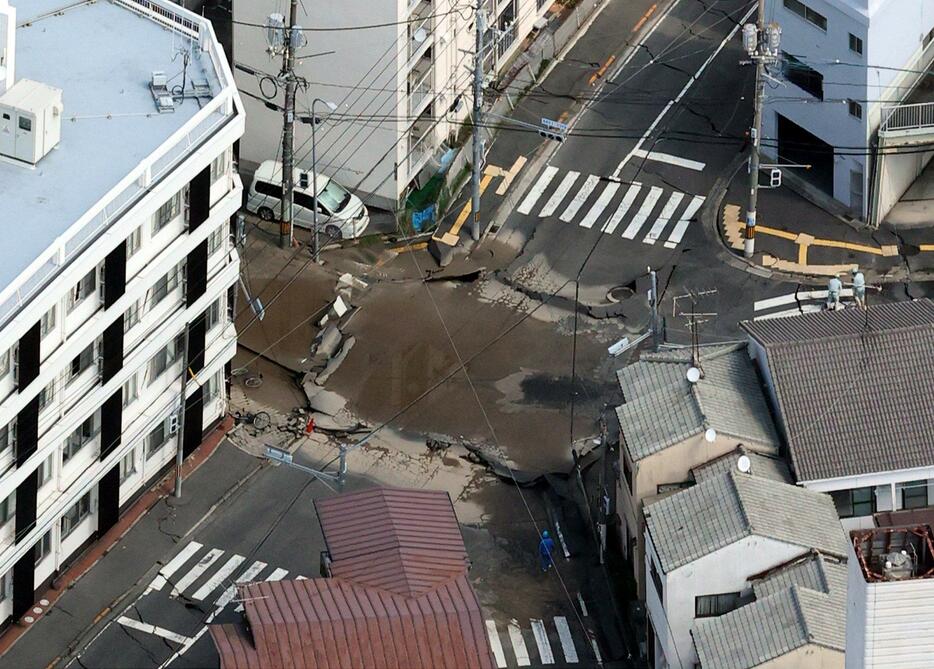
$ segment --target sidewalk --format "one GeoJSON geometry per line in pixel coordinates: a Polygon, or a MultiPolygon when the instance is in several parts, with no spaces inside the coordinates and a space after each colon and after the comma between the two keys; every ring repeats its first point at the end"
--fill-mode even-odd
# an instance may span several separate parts
{"type": "Polygon", "coordinates": [[[171,496],[174,488],[174,471],[170,472],[131,506],[116,525],[59,577],[57,587],[36,598],[47,602],[30,625],[15,622],[0,637],[0,654],[3,666],[18,667],[53,666],[95,633],[95,625],[108,615],[148,573],[158,566],[160,557],[173,553],[175,545],[260,466],[255,459],[226,444],[223,438],[232,425],[229,419],[202,443],[186,462],[182,497],[177,500],[171,496]],[[43,658],[43,663],[38,665],[37,658],[43,658]]]}

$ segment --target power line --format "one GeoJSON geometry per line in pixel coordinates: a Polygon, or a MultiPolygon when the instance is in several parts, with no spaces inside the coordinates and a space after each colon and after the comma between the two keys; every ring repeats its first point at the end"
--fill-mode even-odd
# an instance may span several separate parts
{"type": "MultiPolygon", "coordinates": [[[[400,21],[358,25],[329,27],[299,27],[297,26],[293,29],[305,32],[339,32],[374,29],[404,25],[420,22],[429,19],[447,16],[455,13],[459,13],[460,9],[455,5],[454,9],[444,12],[406,19],[400,21]]],[[[231,20],[231,24],[266,29],[268,25],[253,22],[238,20],[231,20]]]]}

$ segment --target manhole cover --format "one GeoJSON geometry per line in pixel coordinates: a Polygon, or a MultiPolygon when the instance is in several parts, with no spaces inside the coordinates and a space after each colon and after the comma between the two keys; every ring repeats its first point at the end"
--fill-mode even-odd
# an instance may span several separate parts
{"type": "Polygon", "coordinates": [[[612,302],[617,303],[628,299],[634,295],[634,291],[630,288],[626,286],[617,286],[609,291],[607,295],[607,299],[612,302]]]}

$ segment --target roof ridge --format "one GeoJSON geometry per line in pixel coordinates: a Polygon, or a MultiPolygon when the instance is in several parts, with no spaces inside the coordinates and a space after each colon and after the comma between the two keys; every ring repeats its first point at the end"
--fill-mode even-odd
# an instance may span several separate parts
{"type": "Polygon", "coordinates": [[[793,583],[789,587],[791,592],[791,596],[795,609],[795,613],[804,631],[805,637],[809,643],[813,643],[815,637],[809,627],[807,619],[805,615],[800,597],[799,588],[798,584],[793,583]]]}
{"type": "Polygon", "coordinates": [[[756,529],[753,525],[752,521],[746,509],[746,501],[743,497],[737,484],[737,476],[748,476],[732,469],[728,471],[727,475],[731,483],[731,487],[738,502],[738,507],[744,521],[746,535],[756,533],[756,529]]]}

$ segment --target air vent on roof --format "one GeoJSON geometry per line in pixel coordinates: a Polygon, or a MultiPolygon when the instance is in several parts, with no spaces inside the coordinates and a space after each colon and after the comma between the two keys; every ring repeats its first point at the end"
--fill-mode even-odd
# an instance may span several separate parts
{"type": "Polygon", "coordinates": [[[175,108],[174,100],[168,88],[168,82],[165,73],[161,71],[153,71],[151,75],[150,88],[157,110],[162,113],[174,112],[175,108]]]}
{"type": "Polygon", "coordinates": [[[61,136],[62,90],[45,84],[22,78],[0,97],[0,155],[33,165],[37,163],[58,144],[61,136]]]}

